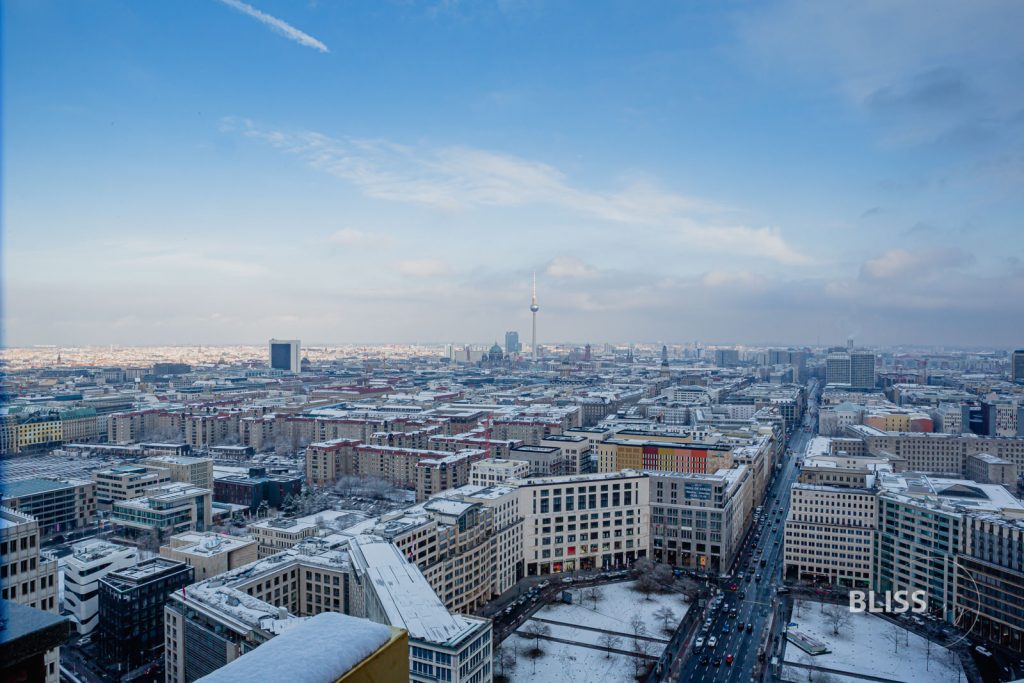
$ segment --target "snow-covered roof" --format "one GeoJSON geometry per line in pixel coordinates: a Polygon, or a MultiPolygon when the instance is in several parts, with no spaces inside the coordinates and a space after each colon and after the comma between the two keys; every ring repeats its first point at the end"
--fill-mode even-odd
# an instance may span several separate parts
{"type": "Polygon", "coordinates": [[[393,633],[389,627],[363,619],[332,612],[324,612],[286,629],[283,633],[223,667],[200,679],[201,683],[249,683],[262,680],[295,683],[333,683],[390,641],[393,633]]]}

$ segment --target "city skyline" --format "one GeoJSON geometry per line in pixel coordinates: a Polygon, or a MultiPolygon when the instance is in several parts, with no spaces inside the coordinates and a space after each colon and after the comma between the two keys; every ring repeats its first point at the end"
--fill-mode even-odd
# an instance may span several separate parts
{"type": "Polygon", "coordinates": [[[545,304],[540,339],[733,339],[789,344],[853,336],[875,345],[980,343],[1016,347],[1024,311],[1024,258],[1017,222],[1022,205],[1019,64],[1024,51],[1014,33],[1024,9],[1013,3],[903,3],[884,12],[874,6],[830,7],[794,2],[686,7],[602,5],[599,13],[537,3],[383,5],[376,7],[232,2],[197,3],[186,15],[163,5],[5,3],[4,344],[188,344],[201,327],[204,344],[255,342],[285,331],[297,338],[373,342],[486,338],[530,324],[523,300],[535,269],[545,304]]]}

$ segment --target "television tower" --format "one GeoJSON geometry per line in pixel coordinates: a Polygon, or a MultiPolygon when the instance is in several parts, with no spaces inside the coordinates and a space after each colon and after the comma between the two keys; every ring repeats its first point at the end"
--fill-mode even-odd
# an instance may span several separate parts
{"type": "Polygon", "coordinates": [[[537,348],[536,325],[536,315],[539,309],[536,292],[536,274],[534,270],[533,277],[532,297],[531,301],[530,310],[532,314],[532,333],[531,344],[532,362],[537,363],[537,348]]]}

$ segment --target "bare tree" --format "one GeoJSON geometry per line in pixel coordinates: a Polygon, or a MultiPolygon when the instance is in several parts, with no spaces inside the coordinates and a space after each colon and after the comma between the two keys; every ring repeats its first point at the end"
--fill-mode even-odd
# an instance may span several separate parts
{"type": "Polygon", "coordinates": [[[584,589],[582,593],[584,599],[592,602],[595,612],[597,608],[597,603],[604,599],[604,590],[599,586],[591,586],[584,589]]]}
{"type": "Polygon", "coordinates": [[[527,628],[523,630],[523,634],[527,637],[534,640],[534,647],[526,654],[532,658],[536,658],[544,654],[541,645],[541,640],[549,636],[551,632],[550,626],[545,623],[534,620],[529,623],[527,628]]]}
{"type": "MultiPolygon", "coordinates": [[[[512,672],[516,669],[517,661],[516,654],[504,645],[502,645],[497,648],[495,660],[499,673],[500,678],[507,681],[512,672]]],[[[511,648],[515,649],[514,643],[511,648]]]]}
{"type": "Polygon", "coordinates": [[[646,573],[639,576],[636,582],[636,587],[644,596],[646,600],[650,600],[652,594],[659,588],[659,584],[653,573],[646,573]]]}
{"type": "Polygon", "coordinates": [[[666,590],[670,588],[675,581],[674,570],[668,564],[660,563],[655,565],[652,574],[655,581],[658,585],[660,590],[666,590]]]}
{"type": "Polygon", "coordinates": [[[646,635],[647,630],[641,615],[637,613],[634,613],[630,620],[630,626],[634,635],[633,637],[646,635]]]}
{"type": "Polygon", "coordinates": [[[651,652],[651,644],[648,640],[638,637],[634,637],[632,644],[634,669],[635,669],[635,675],[638,679],[642,675],[646,669],[651,652]]]}
{"type": "Polygon", "coordinates": [[[599,638],[599,643],[606,652],[606,658],[610,658],[611,652],[614,648],[615,650],[621,642],[621,638],[613,633],[605,632],[599,638]]]}
{"type": "Polygon", "coordinates": [[[674,629],[673,623],[675,620],[675,613],[670,607],[664,606],[654,612],[654,617],[662,621],[663,623],[663,630],[668,633],[672,632],[674,629]]]}
{"type": "Polygon", "coordinates": [[[884,633],[885,638],[894,644],[894,653],[898,653],[898,649],[901,636],[900,630],[901,631],[900,627],[895,624],[891,624],[884,633]]]}
{"type": "Polygon", "coordinates": [[[849,610],[840,605],[834,604],[830,604],[825,607],[824,612],[827,621],[831,626],[833,631],[833,635],[838,635],[842,629],[849,623],[851,618],[849,610]]]}

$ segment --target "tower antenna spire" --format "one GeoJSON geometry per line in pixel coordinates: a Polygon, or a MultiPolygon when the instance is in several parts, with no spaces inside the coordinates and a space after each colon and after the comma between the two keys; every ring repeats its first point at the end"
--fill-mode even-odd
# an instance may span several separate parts
{"type": "Polygon", "coordinates": [[[539,306],[537,302],[536,287],[536,270],[533,274],[531,303],[530,308],[532,315],[532,327],[531,350],[532,363],[537,363],[537,349],[536,326],[536,316],[539,306]]]}

